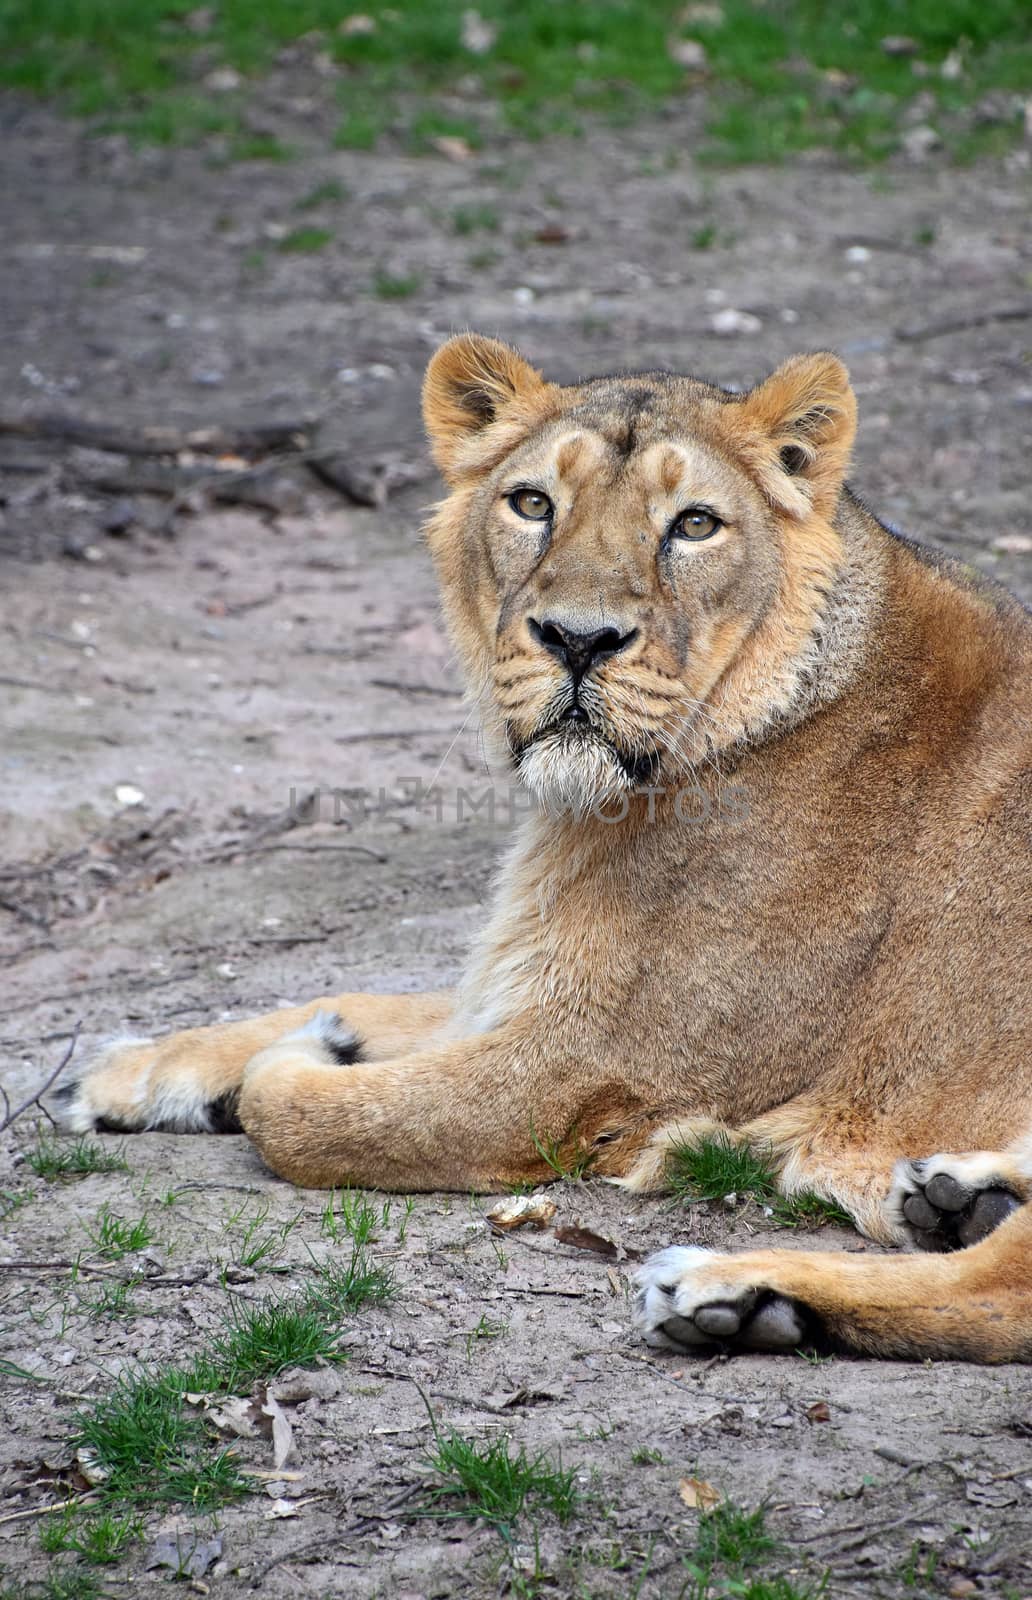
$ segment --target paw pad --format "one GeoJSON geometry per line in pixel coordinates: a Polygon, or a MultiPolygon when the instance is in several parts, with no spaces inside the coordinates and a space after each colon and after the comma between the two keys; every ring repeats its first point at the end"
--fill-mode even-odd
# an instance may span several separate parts
{"type": "Polygon", "coordinates": [[[943,1252],[968,1247],[987,1237],[1022,1203],[991,1170],[963,1172],[966,1164],[972,1169],[975,1164],[962,1157],[936,1156],[925,1160],[900,1163],[891,1202],[916,1245],[924,1250],[943,1252]]]}
{"type": "Polygon", "coordinates": [[[734,1261],[697,1248],[672,1248],[648,1260],[637,1274],[633,1311],[635,1325],[652,1347],[684,1350],[720,1346],[743,1350],[772,1351],[796,1349],[806,1338],[808,1313],[797,1302],[760,1285],[722,1283],[721,1266],[734,1270],[734,1261]]]}

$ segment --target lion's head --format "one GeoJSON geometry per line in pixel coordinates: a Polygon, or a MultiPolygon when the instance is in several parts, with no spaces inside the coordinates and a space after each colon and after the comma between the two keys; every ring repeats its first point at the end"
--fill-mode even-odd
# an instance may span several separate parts
{"type": "Polygon", "coordinates": [[[748,394],[731,393],[694,379],[661,373],[595,379],[572,387],[548,383],[514,349],[471,334],[448,341],[431,360],[424,385],[424,414],[435,455],[451,491],[428,526],[450,628],[490,736],[495,734],[524,782],[544,803],[581,809],[628,789],[670,781],[708,754],[758,737],[792,711],[812,663],[816,631],[842,559],[842,540],[833,523],[855,430],[855,402],[843,364],[829,353],[795,357],[748,394]]]}

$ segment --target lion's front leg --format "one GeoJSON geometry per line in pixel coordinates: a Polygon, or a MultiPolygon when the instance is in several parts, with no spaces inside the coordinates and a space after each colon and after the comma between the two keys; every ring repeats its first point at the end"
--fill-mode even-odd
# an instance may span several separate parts
{"type": "Polygon", "coordinates": [[[321,1012],[341,1019],[336,1029],[336,1061],[390,1059],[421,1047],[447,1020],[453,1007],[450,993],[395,995],[346,994],[276,1011],[254,1019],[182,1031],[159,1040],[123,1038],[109,1042],[56,1092],[62,1125],[74,1133],[98,1129],[133,1131],[148,1129],[181,1132],[240,1132],[236,1106],[246,1064],[258,1053],[309,1024],[321,1012]]]}
{"type": "Polygon", "coordinates": [[[550,1180],[558,1166],[598,1150],[599,1170],[613,1170],[613,1147],[635,1115],[622,1086],[598,1084],[597,1068],[543,1046],[536,1022],[525,1031],[517,1025],[444,1043],[410,1056],[374,1064],[336,1065],[333,1017],[326,1014],[309,1028],[262,1051],[247,1066],[238,1106],[242,1125],[275,1172],[305,1187],[331,1187],[347,1183],[401,1191],[488,1190],[519,1182],[550,1180]]]}

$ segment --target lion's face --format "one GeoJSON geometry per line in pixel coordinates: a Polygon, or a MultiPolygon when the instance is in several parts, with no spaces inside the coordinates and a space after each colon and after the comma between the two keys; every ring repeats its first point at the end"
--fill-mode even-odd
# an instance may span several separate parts
{"type": "Polygon", "coordinates": [[[830,355],[795,359],[748,396],[735,396],[690,379],[659,374],[597,380],[573,388],[549,385],[508,347],[470,336],[448,342],[431,362],[423,395],[428,428],[451,491],[428,528],[448,618],[489,733],[496,734],[523,781],[548,805],[583,809],[630,788],[669,784],[705,755],[755,734],[792,704],[821,605],[840,560],[840,540],[830,525],[852,439],[855,409],[844,368],[830,355]]]}

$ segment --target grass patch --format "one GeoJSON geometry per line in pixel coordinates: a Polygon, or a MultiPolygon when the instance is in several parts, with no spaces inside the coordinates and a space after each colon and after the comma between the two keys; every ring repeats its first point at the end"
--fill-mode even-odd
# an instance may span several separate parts
{"type": "MultiPolygon", "coordinates": [[[[225,1325],[183,1366],[125,1371],[105,1396],[74,1414],[72,1446],[86,1453],[99,1502],[88,1510],[70,1508],[40,1532],[49,1553],[72,1552],[80,1558],[78,1565],[58,1569],[54,1579],[79,1582],[88,1566],[114,1561],[140,1533],[140,1512],[159,1504],[175,1504],[208,1513],[253,1491],[254,1483],[240,1468],[234,1447],[223,1444],[208,1418],[207,1396],[248,1393],[286,1368],[347,1359],[340,1342],[348,1311],[387,1299],[394,1289],[389,1274],[369,1263],[364,1247],[376,1222],[390,1217],[390,1200],[378,1212],[362,1196],[348,1196],[343,1207],[353,1226],[349,1260],[315,1265],[314,1276],[302,1293],[286,1301],[232,1302],[225,1325]]],[[[261,1209],[245,1231],[245,1239],[262,1239],[266,1212],[261,1209]]],[[[104,1287],[112,1297],[133,1287],[131,1283],[104,1287]]],[[[285,1235],[297,1218],[273,1231],[285,1235]]],[[[114,1301],[103,1309],[115,1315],[114,1301]]]]}
{"type": "Polygon", "coordinates": [[[378,268],[373,277],[372,285],[374,294],[379,298],[385,300],[396,300],[410,297],[420,290],[422,280],[419,274],[397,275],[378,268]]]}
{"type": "Polygon", "coordinates": [[[779,1543],[766,1529],[766,1508],[761,1505],[751,1512],[727,1500],[703,1516],[700,1522],[697,1547],[698,1556],[709,1566],[719,1562],[737,1567],[753,1567],[774,1554],[779,1549],[779,1543]]]}
{"type": "Polygon", "coordinates": [[[334,238],[333,230],[321,227],[310,226],[295,228],[278,241],[277,248],[283,253],[315,253],[325,248],[334,238]]]}
{"type": "Polygon", "coordinates": [[[217,1337],[208,1348],[207,1359],[215,1368],[215,1382],[204,1383],[203,1388],[246,1392],[258,1381],[271,1378],[289,1366],[312,1364],[318,1360],[335,1361],[343,1358],[337,1344],[341,1330],[327,1315],[324,1308],[305,1297],[293,1303],[282,1304],[266,1301],[239,1309],[234,1305],[233,1317],[225,1335],[217,1337]]]}
{"type": "Polygon", "coordinates": [[[325,205],[343,202],[348,198],[348,192],[344,184],[336,179],[329,179],[315,186],[294,203],[296,210],[305,211],[317,209],[325,205]]]}
{"type": "Polygon", "coordinates": [[[470,1440],[453,1431],[440,1433],[435,1423],[435,1446],[426,1460],[440,1481],[431,1489],[426,1509],[437,1515],[474,1517],[508,1533],[526,1508],[550,1510],[560,1523],[567,1523],[578,1501],[573,1471],[552,1463],[545,1453],[529,1458],[522,1447],[515,1449],[509,1439],[504,1437],[485,1442],[470,1440]],[[438,1510],[446,1502],[448,1509],[438,1510]]]}
{"type": "Polygon", "coordinates": [[[492,1341],[503,1336],[508,1330],[508,1324],[504,1322],[492,1322],[486,1315],[482,1315],[477,1324],[468,1331],[465,1340],[465,1347],[467,1363],[472,1363],[473,1352],[477,1344],[482,1341],[492,1341]]]}
{"type": "Polygon", "coordinates": [[[95,1296],[81,1299],[80,1304],[91,1320],[124,1320],[137,1314],[138,1309],[133,1300],[134,1281],[131,1279],[102,1284],[95,1296]]]}
{"type": "Polygon", "coordinates": [[[321,1230],[335,1245],[350,1241],[358,1252],[365,1251],[380,1233],[394,1226],[398,1245],[404,1243],[409,1222],[416,1205],[413,1196],[386,1198],[377,1206],[365,1192],[344,1188],[339,1192],[331,1189],[320,1218],[321,1230]]]}
{"type": "Polygon", "coordinates": [[[817,1600],[826,1592],[827,1574],[814,1584],[801,1585],[783,1574],[755,1575],[750,1570],[783,1554],[783,1546],[766,1528],[766,1507],[762,1505],[750,1511],[731,1501],[724,1501],[699,1519],[695,1550],[684,1562],[688,1576],[679,1600],[776,1600],[817,1600]]]}
{"type": "Polygon", "coordinates": [[[38,1135],[35,1147],[25,1152],[25,1162],[35,1175],[49,1182],[58,1182],[97,1173],[128,1172],[129,1166],[120,1150],[109,1151],[83,1134],[71,1139],[61,1139],[41,1131],[38,1135]]]}
{"type": "Polygon", "coordinates": [[[162,1502],[182,1503],[206,1511],[243,1495],[249,1486],[227,1448],[213,1450],[207,1429],[201,1417],[184,1404],[183,1394],[216,1386],[203,1380],[217,1377],[210,1365],[195,1365],[187,1369],[168,1369],[155,1373],[143,1371],[121,1377],[109,1394],[76,1416],[75,1446],[85,1447],[107,1475],[100,1489],[104,1498],[114,1505],[135,1507],[162,1502]]]}
{"type": "Polygon", "coordinates": [[[818,1227],[828,1224],[853,1226],[849,1213],[836,1203],[807,1192],[788,1197],[778,1192],[776,1167],[770,1154],[721,1135],[671,1150],[668,1169],[670,1186],[674,1194],[685,1203],[734,1199],[739,1202],[751,1200],[769,1210],[771,1222],[784,1227],[818,1227]]]}
{"type": "Polygon", "coordinates": [[[452,212],[452,228],[456,235],[467,237],[479,231],[496,232],[500,225],[500,219],[496,208],[487,202],[460,206],[452,212]]]}
{"type": "Polygon", "coordinates": [[[269,1203],[262,1203],[251,1218],[244,1220],[245,1207],[241,1207],[227,1218],[225,1226],[227,1234],[242,1223],[240,1243],[233,1258],[234,1263],[247,1269],[284,1270],[278,1266],[288,1238],[304,1217],[303,1209],[285,1222],[266,1226],[270,1211],[269,1203]]]}
{"type": "Polygon", "coordinates": [[[226,94],[207,91],[204,80],[214,66],[253,76],[269,68],[281,46],[304,39],[303,49],[328,52],[341,64],[339,146],[368,150],[387,134],[418,150],[444,134],[476,145],[499,130],[534,135],[579,130],[591,115],[622,122],[701,85],[707,86],[711,154],[734,161],[779,160],[816,144],[865,160],[880,159],[899,142],[908,108],[921,93],[947,144],[961,157],[1021,138],[1021,102],[1032,76],[1032,43],[1024,0],[860,0],[846,7],[823,0],[725,0],[718,6],[685,10],[682,0],[606,0],[606,4],[562,6],[551,0],[480,0],[477,11],[493,35],[484,53],[474,54],[463,40],[466,0],[368,0],[366,30],[341,33],[338,0],[232,0],[212,10],[209,26],[200,35],[190,21],[195,0],[105,0],[102,6],[71,0],[8,0],[0,10],[0,82],[63,101],[73,109],[149,142],[169,143],[224,132],[235,157],[282,158],[282,146],[246,128],[247,84],[226,94]],[[970,112],[990,92],[1014,96],[1014,106],[997,107],[988,126],[970,112]],[[677,45],[690,41],[705,51],[701,70],[679,64],[677,45]],[[881,40],[903,34],[913,43],[898,54],[885,50],[881,40]],[[464,95],[470,111],[456,116],[456,95],[464,95]]]}
{"type": "Polygon", "coordinates": [[[347,1265],[328,1262],[317,1266],[317,1281],[309,1290],[308,1301],[322,1315],[333,1318],[358,1309],[364,1305],[380,1305],[388,1303],[395,1293],[394,1279],[389,1271],[371,1264],[359,1249],[355,1249],[347,1265]]]}
{"type": "Polygon", "coordinates": [[[133,1222],[116,1216],[106,1204],[100,1208],[95,1226],[85,1225],[87,1233],[98,1255],[104,1259],[114,1262],[148,1247],[153,1241],[154,1236],[146,1215],[133,1222]]]}
{"type": "Polygon", "coordinates": [[[100,1487],[103,1498],[113,1506],[133,1507],[158,1501],[180,1502],[207,1511],[248,1491],[249,1483],[236,1466],[231,1449],[214,1449],[204,1418],[184,1402],[186,1394],[243,1393],[288,1367],[345,1359],[339,1347],[341,1302],[332,1303],[318,1288],[312,1293],[282,1304],[268,1300],[234,1309],[223,1333],[215,1336],[187,1366],[150,1371],[142,1369],[122,1376],[108,1395],[76,1415],[76,1445],[86,1447],[107,1475],[100,1487]]]}
{"type": "Polygon", "coordinates": [[[588,1172],[595,1159],[595,1153],[587,1148],[567,1159],[563,1154],[564,1146],[573,1139],[577,1129],[572,1129],[566,1140],[544,1139],[538,1135],[532,1121],[530,1129],[531,1142],[536,1153],[554,1175],[564,1181],[577,1182],[588,1172]]]}
{"type": "Polygon", "coordinates": [[[40,1529],[40,1547],[48,1554],[71,1552],[77,1554],[90,1565],[105,1565],[117,1561],[127,1548],[141,1536],[142,1520],[139,1516],[108,1511],[77,1517],[75,1507],[57,1515],[45,1519],[40,1529]]]}

